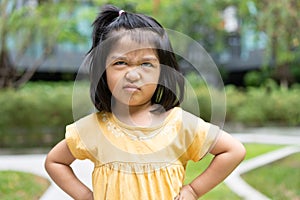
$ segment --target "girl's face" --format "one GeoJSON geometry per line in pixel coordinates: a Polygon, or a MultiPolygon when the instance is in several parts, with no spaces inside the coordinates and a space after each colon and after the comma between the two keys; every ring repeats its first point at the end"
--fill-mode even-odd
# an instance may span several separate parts
{"type": "Polygon", "coordinates": [[[128,37],[125,36],[117,42],[108,55],[106,62],[106,71],[107,83],[110,90],[114,98],[116,103],[127,104],[125,105],[134,106],[151,105],[151,99],[156,89],[160,74],[160,65],[158,57],[156,51],[152,49],[149,45],[146,47],[139,44],[133,41],[128,37]]]}

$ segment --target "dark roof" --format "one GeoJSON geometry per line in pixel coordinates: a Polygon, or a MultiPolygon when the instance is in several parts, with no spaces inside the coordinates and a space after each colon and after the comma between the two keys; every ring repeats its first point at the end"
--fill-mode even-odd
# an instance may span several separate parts
{"type": "MultiPolygon", "coordinates": [[[[48,57],[46,59],[38,69],[37,71],[40,72],[67,72],[65,73],[73,72],[77,72],[84,59],[85,53],[83,52],[71,52],[56,50],[55,52],[48,57]]],[[[23,56],[23,57],[16,65],[18,69],[26,69],[29,67],[33,66],[37,59],[30,56],[23,56]]]]}
{"type": "Polygon", "coordinates": [[[230,58],[229,58],[227,62],[222,63],[218,63],[218,61],[216,61],[217,63],[217,65],[222,65],[226,70],[231,72],[240,71],[247,71],[255,69],[260,69],[263,64],[264,60],[264,50],[260,49],[258,49],[248,53],[248,55],[244,57],[240,56],[233,56],[230,58]]]}

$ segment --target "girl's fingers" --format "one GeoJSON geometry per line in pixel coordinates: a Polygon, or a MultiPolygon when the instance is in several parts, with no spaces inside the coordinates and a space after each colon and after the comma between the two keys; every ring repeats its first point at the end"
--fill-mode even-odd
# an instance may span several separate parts
{"type": "Polygon", "coordinates": [[[181,194],[177,195],[174,199],[175,200],[180,200],[180,195],[181,194]]]}

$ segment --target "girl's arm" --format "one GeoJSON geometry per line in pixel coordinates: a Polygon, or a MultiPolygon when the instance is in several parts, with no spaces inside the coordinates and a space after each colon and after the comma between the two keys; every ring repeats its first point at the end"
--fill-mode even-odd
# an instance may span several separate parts
{"type": "Polygon", "coordinates": [[[222,132],[215,146],[210,152],[214,157],[212,161],[206,170],[192,181],[189,185],[184,186],[181,190],[179,195],[178,195],[177,199],[192,199],[190,200],[196,199],[202,196],[224,180],[238,165],[244,158],[246,153],[244,146],[237,140],[227,133],[223,131],[222,132]]]}
{"type": "Polygon", "coordinates": [[[87,200],[93,200],[93,195],[92,191],[79,180],[75,175],[71,167],[70,168],[71,163],[75,160],[74,156],[71,153],[67,145],[65,140],[63,140],[55,146],[48,154],[45,163],[45,168],[48,173],[57,185],[74,199],[87,200]]]}

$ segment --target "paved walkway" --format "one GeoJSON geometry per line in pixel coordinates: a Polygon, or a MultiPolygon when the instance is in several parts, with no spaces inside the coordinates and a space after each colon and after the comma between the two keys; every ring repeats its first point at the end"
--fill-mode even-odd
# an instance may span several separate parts
{"type": "MultiPolygon", "coordinates": [[[[258,134],[251,133],[247,134],[234,134],[232,135],[244,143],[257,143],[280,144],[288,145],[287,147],[265,154],[243,162],[225,181],[225,182],[230,189],[246,200],[267,200],[269,198],[254,189],[240,178],[240,174],[244,173],[251,170],[287,156],[300,151],[300,129],[296,129],[292,131],[273,129],[275,130],[265,129],[261,129],[252,131],[258,134]],[[278,135],[279,132],[286,135],[278,135]]],[[[43,154],[39,155],[0,155],[0,170],[12,170],[28,172],[42,176],[50,180],[50,179],[44,169],[43,163],[46,155],[43,154]]],[[[76,161],[72,164],[74,171],[81,180],[91,188],[91,175],[93,168],[92,162],[85,160],[87,161],[76,161]]],[[[67,200],[72,198],[68,196],[51,181],[51,186],[40,199],[43,200],[67,200]]]]}
{"type": "Polygon", "coordinates": [[[292,135],[285,136],[274,134],[270,135],[264,134],[235,134],[234,136],[244,143],[254,143],[281,144],[286,146],[278,150],[266,153],[251,159],[243,161],[235,170],[225,181],[225,184],[234,192],[241,197],[246,200],[269,200],[271,199],[253,188],[244,181],[240,176],[240,175],[252,170],[268,164],[288,156],[295,153],[300,152],[300,129],[298,136],[292,135]]]}

